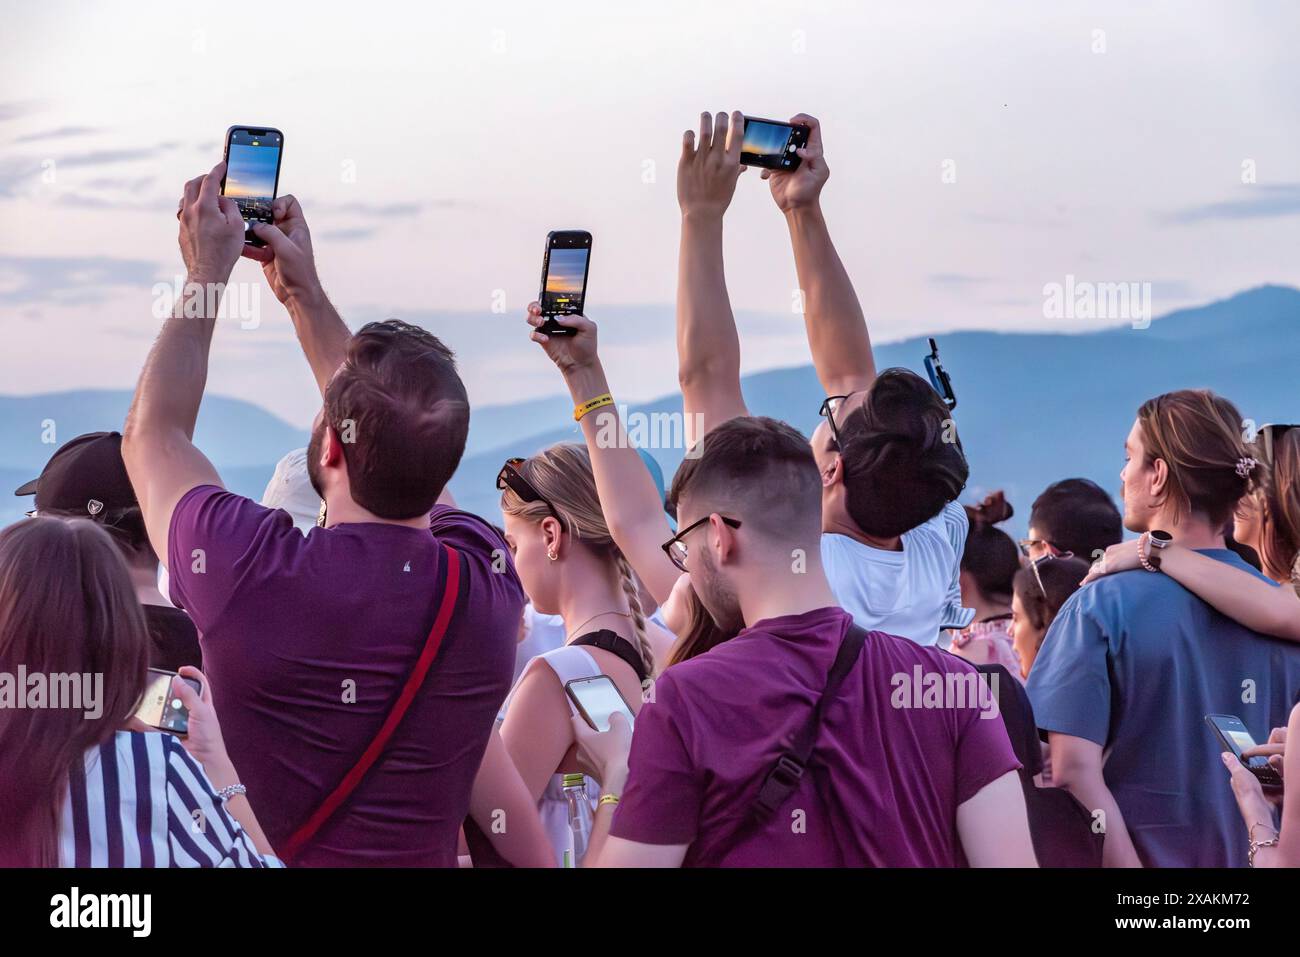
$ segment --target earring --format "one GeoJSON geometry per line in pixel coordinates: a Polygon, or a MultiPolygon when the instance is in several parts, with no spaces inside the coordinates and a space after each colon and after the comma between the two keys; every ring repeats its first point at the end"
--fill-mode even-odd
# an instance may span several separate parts
{"type": "Polygon", "coordinates": [[[556,561],[558,557],[555,551],[548,551],[547,553],[548,559],[552,561],[556,561]]]}

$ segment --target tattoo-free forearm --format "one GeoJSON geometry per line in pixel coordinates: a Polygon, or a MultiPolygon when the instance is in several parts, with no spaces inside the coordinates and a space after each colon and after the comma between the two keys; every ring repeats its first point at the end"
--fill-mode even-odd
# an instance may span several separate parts
{"type": "Polygon", "coordinates": [[[827,394],[847,394],[867,388],[875,378],[875,364],[866,321],[852,283],[831,239],[820,206],[798,206],[786,214],[800,287],[802,291],[806,329],[816,371],[827,394]]]}
{"type": "MultiPolygon", "coordinates": [[[[740,344],[725,281],[723,249],[723,220],[720,214],[692,214],[683,215],[679,259],[676,334],[679,365],[678,371],[687,422],[693,422],[695,412],[705,414],[704,432],[725,419],[745,413],[740,384],[740,344]]],[[[694,442],[703,436],[689,436],[687,441],[694,442]]]]}
{"type": "Polygon", "coordinates": [[[287,307],[299,341],[322,395],[339,366],[343,363],[351,333],[322,289],[318,288],[311,295],[289,300],[287,307]]]}

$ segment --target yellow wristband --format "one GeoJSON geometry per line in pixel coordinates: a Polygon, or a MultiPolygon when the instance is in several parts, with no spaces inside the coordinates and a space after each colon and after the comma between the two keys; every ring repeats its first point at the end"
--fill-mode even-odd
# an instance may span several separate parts
{"type": "Polygon", "coordinates": [[[613,405],[614,401],[611,394],[607,393],[575,406],[574,411],[574,417],[575,421],[580,421],[585,415],[594,410],[604,406],[613,405]]]}
{"type": "Polygon", "coordinates": [[[598,807],[608,804],[611,805],[616,805],[620,803],[620,798],[618,795],[610,794],[602,794],[598,801],[598,807]]]}

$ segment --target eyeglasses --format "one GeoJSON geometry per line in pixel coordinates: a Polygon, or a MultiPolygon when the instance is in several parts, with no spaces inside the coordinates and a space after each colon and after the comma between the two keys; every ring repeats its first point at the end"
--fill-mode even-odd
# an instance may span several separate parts
{"type": "Polygon", "coordinates": [[[542,502],[554,517],[564,525],[555,507],[537,491],[524,477],[517,469],[526,461],[521,457],[510,457],[503,465],[497,476],[496,487],[500,490],[510,489],[525,503],[542,502]]]}
{"type": "Polygon", "coordinates": [[[1031,552],[1035,546],[1044,546],[1065,554],[1056,544],[1047,540],[1026,538],[1018,541],[1017,544],[1022,556],[1031,560],[1035,560],[1031,552]]]}
{"type": "Polygon", "coordinates": [[[834,415],[839,409],[843,402],[848,399],[849,395],[826,396],[819,410],[819,415],[827,420],[836,446],[840,446],[840,435],[838,426],[835,420],[834,415]]]}
{"type": "MultiPolygon", "coordinates": [[[[678,569],[684,572],[688,571],[686,564],[688,556],[688,548],[683,539],[690,532],[708,522],[712,516],[711,514],[703,517],[680,531],[671,539],[661,546],[669,558],[678,569]]],[[[725,525],[733,529],[739,529],[742,523],[738,520],[723,516],[718,516],[725,525]]]]}
{"type": "Polygon", "coordinates": [[[1045,599],[1048,597],[1039,569],[1041,565],[1054,560],[1073,558],[1073,553],[1068,550],[1059,554],[1046,554],[1030,561],[1030,567],[1045,599]]]}

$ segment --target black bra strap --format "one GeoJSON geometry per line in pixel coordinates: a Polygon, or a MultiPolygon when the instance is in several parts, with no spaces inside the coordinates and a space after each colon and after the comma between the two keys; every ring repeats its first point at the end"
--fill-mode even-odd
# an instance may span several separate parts
{"type": "Polygon", "coordinates": [[[648,676],[641,655],[635,646],[625,638],[607,628],[581,635],[569,644],[574,645],[595,647],[609,652],[617,656],[631,667],[637,675],[639,681],[644,683],[648,676]]]}

